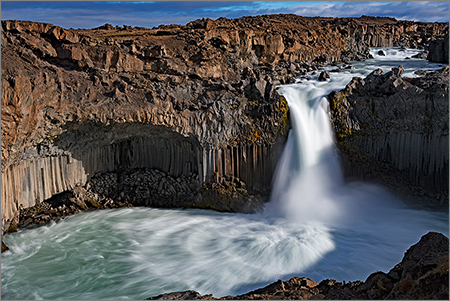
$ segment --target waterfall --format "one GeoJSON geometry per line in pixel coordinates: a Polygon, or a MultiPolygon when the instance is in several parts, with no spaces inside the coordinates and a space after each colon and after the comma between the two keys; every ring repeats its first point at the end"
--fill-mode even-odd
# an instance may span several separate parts
{"type": "Polygon", "coordinates": [[[343,89],[353,77],[365,77],[374,70],[380,68],[386,73],[393,67],[403,65],[405,69],[404,77],[413,77],[418,76],[414,72],[420,69],[434,70],[440,68],[438,64],[433,64],[423,60],[406,60],[405,57],[410,57],[420,52],[418,50],[383,49],[387,55],[381,56],[376,53],[380,48],[370,50],[375,59],[362,62],[353,62],[353,69],[339,70],[335,72],[336,66],[326,66],[322,69],[332,73],[331,79],[324,81],[318,81],[318,74],[310,74],[293,84],[280,86],[278,92],[286,98],[290,109],[290,115],[292,128],[274,177],[271,200],[266,208],[267,214],[276,214],[297,222],[308,222],[313,221],[334,226],[344,222],[354,221],[357,216],[366,216],[370,219],[373,212],[378,212],[383,207],[397,207],[399,203],[395,198],[382,188],[364,183],[354,183],[350,185],[345,185],[335,144],[328,111],[328,102],[326,97],[331,91],[343,89]]]}
{"type": "Polygon", "coordinates": [[[292,128],[283,154],[276,172],[269,211],[277,211],[288,218],[300,221],[331,221],[339,217],[339,208],[332,198],[332,193],[342,185],[343,179],[333,139],[333,134],[328,113],[328,103],[325,96],[326,90],[316,86],[321,84],[315,80],[305,84],[297,84],[282,86],[278,92],[285,97],[289,105],[292,128]]]}

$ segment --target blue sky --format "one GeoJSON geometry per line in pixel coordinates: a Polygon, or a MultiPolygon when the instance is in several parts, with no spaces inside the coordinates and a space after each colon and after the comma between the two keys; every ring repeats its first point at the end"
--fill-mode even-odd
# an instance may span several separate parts
{"type": "Polygon", "coordinates": [[[1,20],[8,20],[12,19],[51,23],[66,28],[93,28],[104,24],[140,26],[149,28],[163,24],[185,24],[196,19],[207,17],[215,20],[219,17],[236,18],[244,16],[267,14],[292,13],[304,16],[344,17],[358,17],[362,15],[383,16],[393,17],[400,20],[406,20],[430,22],[449,22],[449,1],[443,1],[347,1],[178,1],[82,1],[78,2],[62,1],[1,1],[1,20]]]}

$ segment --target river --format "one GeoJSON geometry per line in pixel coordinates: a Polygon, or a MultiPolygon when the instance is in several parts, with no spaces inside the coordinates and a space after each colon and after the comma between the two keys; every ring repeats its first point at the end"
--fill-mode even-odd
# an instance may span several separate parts
{"type": "MultiPolygon", "coordinates": [[[[415,54],[417,50],[384,49],[386,56],[377,56],[378,49],[372,49],[374,59],[353,63],[353,69],[330,73],[331,79],[324,82],[317,81],[319,72],[298,79],[298,83],[279,87],[279,92],[284,95],[289,103],[293,128],[276,172],[272,197],[264,212],[252,215],[224,213],[206,210],[178,209],[128,208],[83,212],[43,226],[25,229],[3,236],[10,250],[1,255],[1,299],[142,299],[173,291],[194,290],[217,297],[244,293],[281,279],[286,280],[294,276],[307,277],[318,282],[326,278],[342,281],[364,280],[375,271],[388,271],[401,260],[406,249],[430,231],[438,231],[448,236],[448,213],[427,211],[409,208],[381,187],[361,182],[345,183],[342,177],[327,111],[326,95],[333,90],[340,90],[355,76],[365,76],[379,67],[386,72],[393,67],[404,65],[406,76],[416,76],[413,72],[420,69],[438,70],[440,65],[417,59],[404,59],[415,54]]],[[[327,66],[323,70],[331,70],[337,67],[327,66]]]]}

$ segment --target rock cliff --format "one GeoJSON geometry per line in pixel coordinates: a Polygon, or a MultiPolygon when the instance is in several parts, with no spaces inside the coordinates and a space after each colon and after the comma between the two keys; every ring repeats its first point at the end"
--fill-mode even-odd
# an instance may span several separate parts
{"type": "Polygon", "coordinates": [[[265,287],[242,295],[221,297],[217,299],[210,295],[202,295],[194,291],[169,293],[146,299],[150,300],[353,300],[383,299],[388,300],[430,300],[434,299],[443,300],[449,300],[449,278],[448,261],[449,255],[448,238],[439,233],[430,232],[421,238],[419,242],[408,249],[404,255],[402,261],[386,273],[380,271],[369,275],[365,281],[343,282],[327,279],[318,283],[307,278],[295,277],[286,281],[279,280],[265,287]]]}
{"type": "Polygon", "coordinates": [[[434,62],[438,62],[449,63],[449,36],[448,34],[443,37],[438,37],[438,38],[431,41],[429,45],[429,50],[427,58],[430,61],[434,62]]]}
{"type": "Polygon", "coordinates": [[[347,178],[373,180],[393,189],[409,199],[422,200],[424,205],[440,206],[448,209],[449,169],[449,127],[448,123],[449,111],[449,70],[448,66],[419,78],[402,78],[403,67],[401,66],[385,74],[381,69],[376,70],[365,78],[355,78],[341,91],[334,91],[329,96],[332,124],[337,137],[337,143],[340,149],[344,172],[347,178]]]}
{"type": "MultiPolygon", "coordinates": [[[[293,81],[291,77],[310,71],[327,62],[364,59],[369,57],[368,47],[399,45],[425,47],[432,37],[448,34],[448,24],[399,21],[389,18],[306,18],[293,15],[268,15],[230,20],[225,18],[196,20],[184,26],[179,25],[161,26],[151,29],[130,26],[116,27],[107,24],[91,30],[64,29],[50,24],[21,21],[2,21],[1,49],[2,61],[2,130],[1,149],[2,163],[1,184],[2,234],[21,209],[33,206],[60,194],[84,186],[96,175],[107,174],[119,178],[139,168],[144,172],[157,170],[172,178],[199,182],[188,185],[210,192],[198,191],[203,199],[199,207],[236,211],[255,211],[268,196],[273,172],[289,128],[288,108],[285,100],[276,93],[275,86],[293,81]],[[242,206],[248,195],[257,196],[253,206],[242,206]]],[[[144,203],[148,194],[144,193],[135,196],[144,203]]],[[[116,197],[113,191],[98,198],[116,197]]]]}

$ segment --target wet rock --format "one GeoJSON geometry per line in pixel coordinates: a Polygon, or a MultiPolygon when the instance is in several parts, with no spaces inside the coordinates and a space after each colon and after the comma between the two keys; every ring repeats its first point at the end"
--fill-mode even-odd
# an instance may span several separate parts
{"type": "Polygon", "coordinates": [[[428,55],[428,51],[425,51],[421,52],[417,54],[412,56],[412,58],[427,59],[428,55]]]}
{"type": "Polygon", "coordinates": [[[380,50],[376,53],[380,56],[385,56],[386,55],[384,51],[382,50],[380,50]]]}
{"type": "Polygon", "coordinates": [[[318,80],[321,81],[327,81],[325,80],[330,78],[330,74],[326,71],[322,71],[319,76],[318,80]]]}
{"type": "Polygon", "coordinates": [[[212,298],[212,295],[206,295],[202,296],[202,295],[195,291],[185,291],[181,292],[175,292],[166,294],[162,294],[158,296],[145,299],[146,300],[208,300],[212,298]]]}
{"type": "Polygon", "coordinates": [[[7,246],[6,245],[3,241],[2,239],[1,242],[1,253],[2,253],[9,250],[9,247],[7,246]]]}

